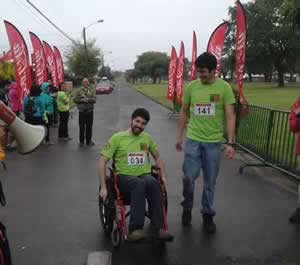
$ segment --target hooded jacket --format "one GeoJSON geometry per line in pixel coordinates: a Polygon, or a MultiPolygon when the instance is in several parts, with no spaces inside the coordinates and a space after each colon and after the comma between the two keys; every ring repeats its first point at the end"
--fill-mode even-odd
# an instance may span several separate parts
{"type": "Polygon", "coordinates": [[[41,84],[41,88],[42,92],[41,96],[43,101],[44,101],[45,107],[46,112],[51,115],[52,115],[54,111],[53,104],[53,98],[50,92],[51,91],[47,91],[47,87],[49,87],[49,83],[45,82],[41,84]]]}

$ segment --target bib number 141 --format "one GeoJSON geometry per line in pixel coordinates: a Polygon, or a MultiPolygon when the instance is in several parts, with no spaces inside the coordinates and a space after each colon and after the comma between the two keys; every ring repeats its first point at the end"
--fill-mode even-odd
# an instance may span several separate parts
{"type": "Polygon", "coordinates": [[[196,115],[207,116],[211,116],[215,115],[215,104],[213,103],[209,103],[211,104],[195,104],[194,107],[194,114],[196,115]]]}

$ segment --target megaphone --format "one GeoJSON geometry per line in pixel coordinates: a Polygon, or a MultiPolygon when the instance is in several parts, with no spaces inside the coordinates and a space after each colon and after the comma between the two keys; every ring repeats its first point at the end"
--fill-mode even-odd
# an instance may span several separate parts
{"type": "Polygon", "coordinates": [[[10,131],[14,136],[16,140],[17,144],[17,151],[22,154],[27,154],[33,152],[43,141],[45,137],[46,133],[46,128],[43,126],[37,126],[31,125],[25,122],[20,119],[0,100],[0,119],[7,124],[10,131]]]}

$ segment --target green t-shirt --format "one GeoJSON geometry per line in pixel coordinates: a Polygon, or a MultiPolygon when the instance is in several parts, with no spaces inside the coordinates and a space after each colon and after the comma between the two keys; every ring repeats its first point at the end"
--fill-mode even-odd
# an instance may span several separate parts
{"type": "Polygon", "coordinates": [[[57,94],[57,99],[58,111],[65,112],[65,111],[69,111],[70,108],[69,103],[69,98],[65,92],[63,91],[59,91],[57,94]]]}
{"type": "Polygon", "coordinates": [[[187,136],[190,139],[202,142],[222,142],[224,139],[225,105],[235,104],[235,99],[232,88],[228,83],[221,79],[217,78],[213,84],[203,84],[199,79],[192,82],[184,89],[183,104],[190,106],[189,111],[189,116],[190,118],[188,123],[187,136]]]}
{"type": "Polygon", "coordinates": [[[114,161],[117,174],[131,176],[140,176],[151,172],[150,154],[158,150],[156,142],[153,139],[148,133],[144,132],[137,136],[132,134],[127,131],[122,131],[113,135],[108,142],[101,151],[101,155],[102,155],[109,159],[113,159],[114,161]]]}

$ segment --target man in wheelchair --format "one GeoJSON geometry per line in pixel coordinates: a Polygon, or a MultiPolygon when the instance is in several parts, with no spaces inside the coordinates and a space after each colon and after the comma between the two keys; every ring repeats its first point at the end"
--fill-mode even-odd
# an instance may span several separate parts
{"type": "Polygon", "coordinates": [[[106,163],[113,158],[118,181],[119,189],[122,195],[128,194],[130,198],[130,214],[129,233],[127,239],[129,241],[138,241],[144,239],[145,235],[143,229],[145,217],[146,198],[149,206],[149,211],[151,222],[151,229],[153,236],[160,240],[169,241],[173,240],[173,236],[167,231],[163,230],[163,215],[162,196],[160,186],[157,180],[151,174],[150,153],[155,161],[157,166],[161,169],[162,181],[166,184],[166,179],[164,169],[156,143],[150,135],[143,131],[150,119],[150,114],[146,109],[138,108],[132,114],[130,127],[128,130],[119,132],[113,135],[101,151],[99,165],[100,187],[100,196],[104,201],[107,197],[106,176],[106,163]]]}

